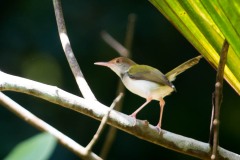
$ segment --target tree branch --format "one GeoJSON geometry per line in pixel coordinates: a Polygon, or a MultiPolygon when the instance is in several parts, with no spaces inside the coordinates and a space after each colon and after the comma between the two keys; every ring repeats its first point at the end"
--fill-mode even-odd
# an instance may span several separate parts
{"type": "MultiPolygon", "coordinates": [[[[56,87],[44,84],[23,78],[11,75],[5,73],[0,71],[0,91],[14,91],[24,93],[41,98],[53,103],[58,104],[63,107],[73,110],[86,115],[95,119],[100,120],[108,113],[109,107],[102,104],[97,101],[88,99],[84,99],[62,90],[56,87]]],[[[108,124],[113,126],[139,138],[175,151],[190,155],[202,159],[208,159],[211,155],[211,149],[208,143],[204,143],[196,140],[172,133],[162,129],[160,135],[155,126],[149,125],[144,121],[138,120],[136,121],[136,125],[133,124],[135,123],[134,118],[114,110],[110,112],[109,117],[108,124]]],[[[220,147],[218,147],[219,155],[218,159],[227,159],[236,160],[240,159],[240,155],[227,150],[220,147]]]]}
{"type": "Polygon", "coordinates": [[[219,134],[220,116],[220,109],[222,101],[223,96],[222,92],[223,84],[223,78],[225,65],[227,60],[227,56],[229,45],[226,39],[225,39],[221,50],[219,63],[217,71],[215,87],[215,90],[213,94],[213,109],[211,126],[210,135],[210,145],[212,145],[212,152],[211,159],[218,159],[217,151],[219,142],[219,134]]]}
{"type": "Polygon", "coordinates": [[[86,149],[77,143],[73,140],[62,133],[56,129],[39,118],[21,106],[7,96],[0,92],[0,103],[4,106],[9,110],[14,113],[19,117],[25,121],[38,129],[42,131],[45,131],[49,133],[55,137],[59,142],[61,144],[80,157],[84,159],[95,160],[101,160],[101,158],[92,152],[91,152],[87,154],[86,149]]]}
{"type": "Polygon", "coordinates": [[[59,34],[63,49],[69,64],[73,74],[75,78],[79,88],[84,98],[89,99],[96,100],[96,99],[90,88],[85,79],[76,59],[72,50],[65,25],[65,21],[64,21],[62,9],[60,0],[53,0],[54,9],[57,23],[58,29],[59,34]]]}

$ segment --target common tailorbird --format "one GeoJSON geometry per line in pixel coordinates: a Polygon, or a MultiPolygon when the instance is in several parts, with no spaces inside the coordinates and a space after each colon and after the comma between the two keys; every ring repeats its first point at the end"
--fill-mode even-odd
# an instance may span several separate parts
{"type": "Polygon", "coordinates": [[[170,95],[173,91],[177,91],[175,87],[171,82],[175,80],[176,76],[198,63],[202,56],[198,56],[191,59],[182,64],[169,72],[165,75],[157,69],[147,65],[140,65],[129,59],[125,57],[119,57],[112,60],[108,62],[97,62],[93,64],[99,65],[108,67],[118,75],[121,79],[126,88],[133,93],[142,97],[146,99],[146,102],[142,105],[134,112],[130,115],[136,119],[138,112],[146,106],[151,100],[155,100],[159,101],[160,107],[160,114],[159,121],[156,127],[159,131],[161,129],[162,119],[163,112],[165,104],[164,97],[170,95]]]}

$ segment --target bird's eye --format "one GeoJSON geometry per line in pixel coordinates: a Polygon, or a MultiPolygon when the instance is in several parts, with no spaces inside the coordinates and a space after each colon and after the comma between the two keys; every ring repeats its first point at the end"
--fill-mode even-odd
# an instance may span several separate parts
{"type": "Polygon", "coordinates": [[[119,63],[121,61],[118,59],[116,59],[116,63],[119,63]]]}

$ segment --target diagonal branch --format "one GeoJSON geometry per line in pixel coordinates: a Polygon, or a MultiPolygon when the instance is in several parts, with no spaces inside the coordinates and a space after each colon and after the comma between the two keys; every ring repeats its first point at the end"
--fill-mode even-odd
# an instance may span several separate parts
{"type": "Polygon", "coordinates": [[[42,131],[45,131],[49,133],[55,137],[59,142],[60,143],[74,153],[80,157],[84,159],[100,160],[102,159],[92,152],[88,153],[90,154],[85,154],[87,153],[85,148],[80,145],[73,140],[62,133],[53,127],[34,115],[30,112],[18,104],[7,96],[1,92],[0,93],[0,103],[4,106],[9,110],[14,113],[19,117],[38,129],[42,131]]]}
{"type": "Polygon", "coordinates": [[[96,133],[92,139],[86,147],[87,152],[90,153],[93,147],[99,138],[102,132],[106,125],[107,121],[109,117],[109,115],[112,110],[117,104],[121,99],[123,95],[122,93],[118,95],[114,100],[110,107],[110,108],[107,113],[102,119],[98,129],[96,133]]]}
{"type": "MultiPolygon", "coordinates": [[[[0,92],[5,90],[19,92],[27,94],[41,98],[53,103],[58,104],[63,107],[70,109],[96,119],[101,120],[107,113],[109,109],[108,107],[102,104],[97,101],[88,99],[84,99],[62,90],[56,87],[37,82],[23,78],[11,75],[5,73],[0,71],[0,92]]],[[[139,138],[147,141],[181,153],[189,155],[202,159],[208,159],[211,155],[211,148],[208,143],[204,143],[197,140],[172,133],[162,129],[160,135],[154,126],[145,124],[145,121],[137,120],[134,126],[134,119],[124,114],[114,110],[111,110],[109,117],[108,124],[122,130],[139,138]]],[[[240,155],[219,147],[218,146],[219,160],[225,159],[238,160],[240,159],[240,155]]]]}
{"type": "Polygon", "coordinates": [[[73,74],[75,78],[81,92],[84,98],[95,100],[97,100],[96,99],[90,88],[85,79],[76,59],[72,50],[65,25],[62,9],[60,0],[53,0],[54,9],[57,23],[58,29],[59,34],[63,49],[69,64],[73,74]]]}
{"type": "Polygon", "coordinates": [[[217,152],[219,141],[219,134],[220,116],[220,109],[222,101],[223,96],[222,92],[223,84],[223,77],[225,65],[227,60],[227,56],[229,45],[226,39],[225,39],[221,50],[219,63],[217,71],[215,87],[215,90],[213,94],[213,109],[211,126],[210,135],[210,145],[212,145],[212,152],[211,159],[213,159],[213,160],[218,158],[217,156],[217,152]]]}
{"type": "Polygon", "coordinates": [[[127,57],[128,53],[129,54],[127,49],[120,43],[116,40],[108,33],[106,31],[102,31],[101,34],[102,37],[105,42],[119,53],[121,56],[126,57],[127,57]]]}

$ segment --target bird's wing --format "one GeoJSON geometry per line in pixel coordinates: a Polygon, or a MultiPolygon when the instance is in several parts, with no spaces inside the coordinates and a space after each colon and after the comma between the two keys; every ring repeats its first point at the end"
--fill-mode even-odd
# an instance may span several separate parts
{"type": "Polygon", "coordinates": [[[174,81],[177,75],[178,75],[188,69],[197,64],[202,57],[201,55],[199,56],[198,56],[189,60],[175,68],[166,74],[167,79],[170,81],[174,81]]]}
{"type": "Polygon", "coordinates": [[[169,81],[165,75],[155,68],[145,65],[135,65],[131,67],[130,67],[127,73],[128,74],[130,78],[138,80],[146,80],[150,81],[163,85],[167,85],[173,88],[174,88],[173,84],[169,81]]]}

